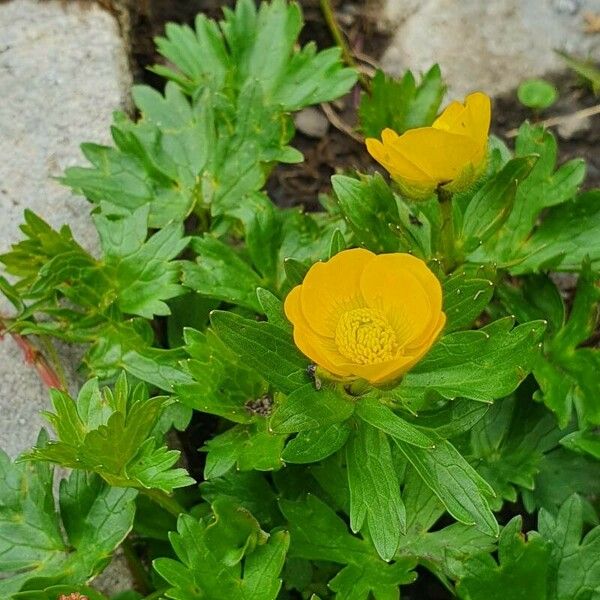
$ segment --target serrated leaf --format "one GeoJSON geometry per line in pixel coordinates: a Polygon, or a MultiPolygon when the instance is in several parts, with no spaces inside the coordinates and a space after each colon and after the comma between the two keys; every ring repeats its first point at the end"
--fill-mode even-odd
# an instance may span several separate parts
{"type": "Polygon", "coordinates": [[[281,105],[284,111],[298,110],[302,107],[334,99],[346,93],[356,81],[356,71],[342,67],[339,48],[334,48],[317,53],[315,45],[311,43],[300,50],[295,44],[303,22],[300,7],[277,0],[268,4],[264,2],[258,11],[253,3],[243,0],[237,3],[235,11],[225,10],[225,19],[218,24],[201,15],[196,18],[195,31],[186,26],[168,24],[165,37],[158,38],[157,43],[160,53],[176,66],[177,70],[155,66],[156,71],[176,82],[191,95],[201,86],[209,86],[218,91],[226,82],[229,73],[236,89],[240,89],[246,81],[255,80],[260,84],[270,105],[281,105]]]}
{"type": "Polygon", "coordinates": [[[330,583],[331,588],[347,597],[350,592],[358,600],[367,600],[371,592],[378,598],[388,598],[398,594],[398,585],[414,582],[415,576],[413,571],[416,561],[411,558],[400,558],[390,564],[380,558],[370,542],[360,539],[349,532],[346,524],[335,512],[332,508],[315,496],[309,495],[301,501],[280,500],[280,507],[289,524],[291,536],[290,556],[317,561],[335,562],[345,566],[330,583]],[[353,589],[348,589],[349,584],[353,589]]]}
{"type": "Polygon", "coordinates": [[[443,282],[443,309],[447,317],[447,321],[444,329],[446,333],[470,327],[486,308],[492,297],[494,290],[494,285],[491,280],[462,271],[455,273],[443,282]]]}
{"type": "Polygon", "coordinates": [[[462,523],[473,525],[481,532],[491,535],[497,535],[498,525],[485,496],[493,496],[494,492],[487,482],[481,478],[450,442],[441,439],[437,440],[434,449],[424,449],[409,445],[396,439],[395,442],[403,454],[426,484],[436,495],[452,516],[462,523]]]}
{"type": "Polygon", "coordinates": [[[282,392],[289,393],[306,384],[308,377],[306,373],[308,362],[299,352],[286,332],[269,323],[253,321],[232,313],[216,311],[211,314],[212,327],[219,338],[232,352],[238,356],[250,367],[254,369],[266,380],[282,392]]]}
{"type": "Polygon", "coordinates": [[[204,473],[205,479],[211,479],[222,476],[235,466],[241,471],[255,470],[264,471],[277,470],[283,466],[282,453],[285,440],[285,436],[273,433],[268,430],[265,423],[259,422],[248,426],[238,425],[208,440],[203,449],[208,452],[204,473]]]}
{"type": "Polygon", "coordinates": [[[343,423],[335,423],[317,428],[300,432],[295,438],[288,442],[281,456],[285,462],[296,464],[303,464],[317,462],[326,458],[344,446],[350,433],[350,428],[347,424],[343,423]]]}
{"type": "Polygon", "coordinates": [[[488,402],[511,393],[531,370],[539,349],[539,341],[544,333],[545,323],[540,321],[523,324],[511,329],[513,319],[506,318],[492,323],[479,330],[458,332],[446,335],[435,345],[430,353],[411,371],[405,376],[401,384],[391,392],[396,398],[422,396],[433,390],[451,400],[460,396],[484,402],[488,402]]]}
{"type": "Polygon", "coordinates": [[[408,70],[401,79],[394,79],[385,75],[384,71],[378,70],[371,83],[370,93],[363,93],[359,108],[360,123],[361,129],[366,136],[373,137],[379,137],[383,128],[390,128],[400,134],[411,128],[429,126],[435,119],[445,92],[446,87],[442,80],[439,65],[434,65],[422,78],[418,85],[412,73],[408,70]]]}
{"type": "Polygon", "coordinates": [[[583,505],[579,496],[573,495],[561,506],[558,515],[554,516],[544,509],[540,510],[538,524],[540,534],[552,544],[549,573],[548,600],[563,600],[592,598],[600,593],[600,564],[597,559],[600,552],[600,527],[596,527],[583,536],[583,505]]]}
{"type": "Polygon", "coordinates": [[[383,432],[360,421],[346,447],[346,456],[350,497],[350,526],[353,531],[358,532],[367,524],[369,534],[377,551],[381,558],[388,561],[392,559],[398,547],[400,536],[406,529],[406,512],[400,493],[400,486],[396,473],[387,436],[383,432]]]}
{"type": "Polygon", "coordinates": [[[561,271],[576,271],[588,256],[595,271],[600,267],[600,192],[593,190],[580,195],[573,200],[549,210],[543,222],[540,226],[520,249],[515,259],[518,263],[510,271],[517,275],[551,269],[561,271]]]}
{"type": "MultiPolygon", "coordinates": [[[[471,255],[470,260],[477,262],[481,260],[508,266],[517,273],[534,272],[540,260],[528,257],[537,250],[531,246],[531,233],[544,209],[567,203],[574,197],[585,173],[585,164],[580,160],[569,161],[555,171],[557,156],[557,145],[554,136],[540,125],[531,125],[526,122],[521,126],[516,142],[515,153],[516,157],[525,157],[535,154],[540,156],[527,177],[518,185],[512,211],[504,225],[490,241],[471,255]]],[[[577,232],[583,237],[591,235],[587,227],[593,228],[593,224],[584,223],[584,230],[577,232]]],[[[565,208],[553,208],[551,212],[563,212],[569,210],[565,208]]],[[[579,257],[579,265],[583,257],[579,257]]]]}
{"type": "Polygon", "coordinates": [[[466,576],[461,579],[457,588],[459,597],[468,600],[502,600],[508,597],[523,600],[546,600],[548,585],[547,580],[550,549],[545,540],[534,532],[525,537],[521,532],[522,518],[517,515],[503,529],[499,537],[498,565],[490,555],[475,558],[466,564],[466,576]]]}
{"type": "Polygon", "coordinates": [[[498,400],[493,404],[482,419],[475,424],[470,433],[472,451],[480,474],[489,482],[496,492],[496,500],[491,503],[494,509],[500,509],[502,499],[513,502],[517,501],[517,486],[533,490],[535,476],[545,453],[555,448],[561,436],[554,418],[543,406],[518,396],[498,400]]]}
{"type": "Polygon", "coordinates": [[[257,311],[261,311],[256,294],[256,289],[261,285],[261,280],[257,273],[228,245],[213,236],[193,237],[191,245],[193,249],[198,255],[194,263],[187,261],[182,264],[183,279],[182,284],[202,295],[245,307],[257,311]]]}
{"type": "MultiPolygon", "coordinates": [[[[136,491],[109,487],[96,476],[75,471],[68,479],[62,480],[60,487],[60,514],[57,510],[52,492],[53,472],[47,465],[26,463],[12,464],[7,456],[0,450],[0,473],[3,484],[0,488],[0,572],[0,593],[3,598],[9,598],[23,588],[40,589],[33,581],[46,582],[41,589],[56,582],[79,584],[101,572],[110,560],[112,554],[132,528],[135,506],[136,491]]],[[[42,436],[38,442],[41,446],[45,441],[42,436]]]]}
{"type": "Polygon", "coordinates": [[[153,434],[161,412],[170,401],[164,397],[149,398],[143,384],[132,390],[127,387],[126,379],[123,375],[117,382],[114,394],[106,389],[100,394],[97,380],[93,380],[83,387],[77,403],[64,392],[52,389],[52,396],[55,413],[45,415],[56,431],[59,440],[33,448],[25,457],[31,460],[52,462],[74,469],[85,469],[98,474],[112,485],[137,488],[158,489],[168,493],[175,488],[187,486],[195,482],[182,468],[171,469],[179,458],[179,451],[169,451],[153,434]]]}
{"type": "Polygon", "coordinates": [[[519,183],[528,175],[535,164],[536,157],[529,156],[516,158],[510,161],[492,178],[485,183],[473,196],[467,206],[462,219],[462,228],[458,235],[456,243],[458,247],[468,254],[484,243],[500,229],[510,214],[518,187],[519,183]]]}
{"type": "Polygon", "coordinates": [[[336,175],[331,180],[340,210],[348,222],[358,244],[374,252],[393,252],[399,250],[399,239],[391,229],[399,223],[398,212],[394,195],[382,177],[378,175],[360,180],[346,176],[336,175]]]}
{"type": "Polygon", "coordinates": [[[341,396],[337,391],[326,387],[316,390],[314,384],[310,383],[297,389],[278,403],[270,420],[270,426],[276,433],[292,433],[303,431],[312,430],[347,420],[354,413],[354,404],[349,398],[341,396]]]}
{"type": "MultiPolygon", "coordinates": [[[[233,600],[275,600],[281,586],[279,575],[282,568],[289,543],[289,535],[284,530],[273,533],[252,551],[249,547],[244,548],[244,564],[226,565],[218,559],[228,549],[220,544],[216,555],[209,542],[222,526],[207,519],[199,521],[188,515],[182,515],[178,522],[177,533],[172,533],[170,539],[178,559],[164,558],[156,559],[153,564],[157,572],[171,587],[163,594],[168,598],[176,600],[200,600],[207,597],[227,597],[233,600]]],[[[236,558],[242,559],[238,551],[236,558]]]]}

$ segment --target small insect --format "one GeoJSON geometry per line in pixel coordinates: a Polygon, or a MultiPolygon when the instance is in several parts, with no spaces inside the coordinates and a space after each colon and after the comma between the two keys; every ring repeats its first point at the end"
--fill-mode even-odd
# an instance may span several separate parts
{"type": "Polygon", "coordinates": [[[317,375],[317,364],[312,363],[307,366],[306,371],[307,374],[310,379],[313,380],[314,384],[316,390],[320,390],[322,386],[322,382],[317,375]]]}
{"type": "Polygon", "coordinates": [[[268,416],[272,413],[273,400],[271,396],[266,394],[257,399],[252,399],[247,401],[245,405],[246,410],[251,413],[262,416],[268,416]]]}

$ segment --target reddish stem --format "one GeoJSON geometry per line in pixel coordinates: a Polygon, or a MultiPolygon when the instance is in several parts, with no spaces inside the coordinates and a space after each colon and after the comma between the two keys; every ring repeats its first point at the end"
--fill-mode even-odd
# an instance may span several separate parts
{"type": "MultiPolygon", "coordinates": [[[[65,387],[60,378],[44,355],[25,337],[19,334],[13,333],[9,333],[11,337],[20,349],[22,350],[25,363],[33,366],[37,372],[42,382],[49,388],[53,388],[65,391],[65,387]]],[[[3,322],[0,319],[0,341],[3,337],[6,329],[3,322]]]]}

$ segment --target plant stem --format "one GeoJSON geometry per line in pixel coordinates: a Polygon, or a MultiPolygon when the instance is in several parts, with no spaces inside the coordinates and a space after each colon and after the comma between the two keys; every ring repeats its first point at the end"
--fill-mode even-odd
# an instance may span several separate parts
{"type": "MultiPolygon", "coordinates": [[[[50,363],[40,351],[27,337],[11,332],[9,334],[13,340],[22,351],[25,363],[33,366],[37,372],[40,379],[48,388],[55,388],[66,392],[66,384],[56,372],[50,363]]],[[[0,342],[6,330],[6,326],[3,320],[0,318],[0,342]]]]}
{"type": "Polygon", "coordinates": [[[441,216],[440,237],[441,255],[442,264],[444,265],[446,272],[450,272],[455,266],[455,251],[454,228],[452,193],[439,186],[437,193],[440,205],[441,216]]]}
{"type": "Polygon", "coordinates": [[[187,513],[187,511],[176,499],[162,491],[157,489],[146,489],[142,492],[157,504],[176,517],[183,513],[187,513]]]}
{"type": "Polygon", "coordinates": [[[360,84],[367,92],[370,88],[370,84],[368,79],[360,71],[350,48],[340,28],[334,13],[330,0],[320,0],[321,10],[327,25],[335,43],[341,50],[343,59],[346,64],[357,71],[360,84]]]}

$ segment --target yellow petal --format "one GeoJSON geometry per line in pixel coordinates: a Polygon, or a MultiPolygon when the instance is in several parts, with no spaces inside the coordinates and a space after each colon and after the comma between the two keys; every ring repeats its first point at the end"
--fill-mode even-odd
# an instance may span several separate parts
{"type": "Polygon", "coordinates": [[[336,350],[333,342],[315,333],[304,316],[300,307],[301,285],[292,289],[285,300],[284,309],[286,316],[293,324],[294,342],[301,352],[314,362],[332,373],[342,376],[350,376],[350,371],[342,365],[346,361],[336,350]]]}
{"type": "Polygon", "coordinates": [[[309,270],[301,286],[300,306],[305,318],[315,332],[326,337],[334,338],[338,320],[341,312],[362,306],[362,300],[359,283],[361,274],[366,266],[375,258],[375,254],[367,250],[358,248],[340,252],[328,261],[315,263],[309,270]]]}
{"type": "Polygon", "coordinates": [[[394,177],[401,177],[421,181],[428,178],[427,174],[420,169],[411,161],[409,157],[405,156],[398,151],[395,146],[400,138],[396,133],[389,129],[382,131],[382,142],[374,138],[368,138],[366,141],[367,150],[375,160],[381,164],[394,177]]]}
{"type": "MultiPolygon", "coordinates": [[[[420,280],[427,276],[420,272],[419,268],[415,266],[414,261],[421,263],[428,270],[424,262],[410,255],[399,253],[378,255],[363,273],[360,282],[362,294],[368,306],[382,311],[390,324],[396,332],[399,344],[403,347],[422,335],[423,331],[428,327],[432,318],[432,305],[426,288],[420,280]]],[[[434,299],[437,307],[437,298],[434,299]]]]}
{"type": "Polygon", "coordinates": [[[454,134],[443,130],[428,127],[410,130],[400,137],[395,150],[406,156],[411,156],[411,161],[430,177],[440,183],[452,181],[466,165],[472,162],[479,152],[479,147],[474,140],[466,136],[454,134]]]}

